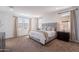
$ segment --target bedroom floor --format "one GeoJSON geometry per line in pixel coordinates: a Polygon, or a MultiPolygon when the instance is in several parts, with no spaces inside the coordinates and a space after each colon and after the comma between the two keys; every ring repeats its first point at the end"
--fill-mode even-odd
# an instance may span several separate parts
{"type": "Polygon", "coordinates": [[[56,39],[47,44],[48,45],[43,46],[35,41],[28,38],[26,37],[28,36],[24,36],[22,37],[11,39],[7,39],[6,42],[6,49],[11,52],[57,52],[55,51],[61,52],[65,52],[69,51],[70,52],[75,51],[73,52],[78,51],[79,51],[79,44],[70,42],[66,42],[62,41],[56,39]]]}

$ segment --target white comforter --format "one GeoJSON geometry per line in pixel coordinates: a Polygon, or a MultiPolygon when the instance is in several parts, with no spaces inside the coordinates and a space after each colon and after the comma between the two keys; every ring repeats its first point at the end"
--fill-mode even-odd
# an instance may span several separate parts
{"type": "Polygon", "coordinates": [[[56,32],[54,31],[44,31],[48,33],[48,37],[52,37],[56,35],[56,32]]]}
{"type": "Polygon", "coordinates": [[[29,33],[30,37],[39,42],[43,44],[47,43],[48,42],[56,37],[56,32],[54,31],[32,31],[29,33]]]}

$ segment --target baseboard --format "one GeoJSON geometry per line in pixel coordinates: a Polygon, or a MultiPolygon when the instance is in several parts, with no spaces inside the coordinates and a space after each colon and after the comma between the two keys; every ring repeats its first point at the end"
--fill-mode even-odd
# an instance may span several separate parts
{"type": "Polygon", "coordinates": [[[27,36],[29,35],[21,35],[23,36],[12,37],[8,38],[4,38],[6,39],[10,39],[22,37],[27,36]]]}
{"type": "Polygon", "coordinates": [[[79,40],[70,40],[70,42],[79,43],[79,40]]]}

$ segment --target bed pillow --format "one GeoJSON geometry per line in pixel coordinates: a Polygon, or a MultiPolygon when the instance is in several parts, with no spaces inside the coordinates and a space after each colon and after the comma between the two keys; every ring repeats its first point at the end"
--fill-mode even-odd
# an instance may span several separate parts
{"type": "Polygon", "coordinates": [[[47,27],[47,31],[55,31],[55,28],[49,27],[47,27]]]}

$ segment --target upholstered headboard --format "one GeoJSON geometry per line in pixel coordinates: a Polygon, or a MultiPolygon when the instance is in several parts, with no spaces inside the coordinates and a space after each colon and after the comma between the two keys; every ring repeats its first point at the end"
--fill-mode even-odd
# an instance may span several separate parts
{"type": "Polygon", "coordinates": [[[58,23],[43,23],[42,26],[42,30],[50,31],[55,30],[56,30],[57,24],[58,23]]]}

